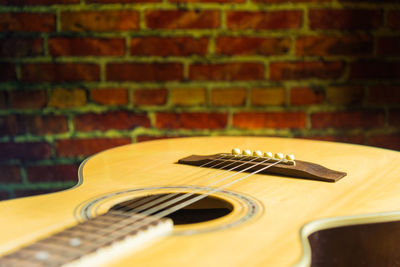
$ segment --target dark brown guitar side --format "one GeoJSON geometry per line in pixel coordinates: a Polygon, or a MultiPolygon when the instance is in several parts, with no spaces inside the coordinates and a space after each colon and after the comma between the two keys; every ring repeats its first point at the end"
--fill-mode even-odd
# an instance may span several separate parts
{"type": "Polygon", "coordinates": [[[329,229],[319,231],[312,234],[308,238],[311,246],[312,254],[311,267],[354,267],[358,266],[373,267],[393,267],[400,266],[400,221],[389,222],[368,224],[348,226],[329,229]]]}

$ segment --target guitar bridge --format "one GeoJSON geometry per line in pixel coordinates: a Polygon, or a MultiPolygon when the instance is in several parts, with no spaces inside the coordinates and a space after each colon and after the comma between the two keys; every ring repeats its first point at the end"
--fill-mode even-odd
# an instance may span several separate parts
{"type": "Polygon", "coordinates": [[[273,156],[271,154],[261,155],[257,152],[253,153],[245,150],[242,154],[237,153],[237,149],[233,149],[231,154],[222,153],[208,156],[193,155],[179,160],[178,163],[182,164],[235,171],[242,171],[250,173],[258,171],[261,174],[274,174],[291,177],[306,179],[329,182],[335,182],[347,175],[345,172],[336,171],[317,164],[304,161],[296,160],[291,155],[284,158],[282,154],[278,153],[273,156]],[[273,164],[273,166],[267,167],[273,164]]]}

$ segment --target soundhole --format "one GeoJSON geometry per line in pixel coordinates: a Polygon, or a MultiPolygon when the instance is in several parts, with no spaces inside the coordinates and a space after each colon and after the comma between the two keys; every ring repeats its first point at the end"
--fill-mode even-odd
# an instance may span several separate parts
{"type": "MultiPolygon", "coordinates": [[[[199,223],[213,220],[227,215],[233,211],[233,205],[230,203],[220,198],[212,196],[206,196],[206,197],[178,210],[173,212],[165,217],[172,219],[175,225],[181,225],[199,223]]],[[[181,197],[184,193],[179,194],[158,194],[135,198],[118,204],[112,207],[111,210],[116,210],[124,212],[131,212],[142,213],[157,206],[157,211],[150,214],[152,215],[173,208],[177,205],[190,200],[199,196],[199,194],[195,194],[189,197],[187,197],[175,203],[170,203],[176,198],[181,197]]]]}

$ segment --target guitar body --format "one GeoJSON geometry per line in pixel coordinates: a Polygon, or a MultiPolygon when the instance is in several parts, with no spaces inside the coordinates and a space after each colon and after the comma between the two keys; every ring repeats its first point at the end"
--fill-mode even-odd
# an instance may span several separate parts
{"type": "Polygon", "coordinates": [[[0,242],[0,254],[6,254],[28,244],[92,217],[105,213],[116,204],[141,196],[198,190],[200,194],[216,186],[209,186],[215,179],[210,178],[223,171],[208,168],[177,164],[178,160],[194,154],[209,155],[229,151],[235,147],[294,154],[297,159],[320,164],[330,169],[346,172],[347,176],[334,183],[264,174],[254,174],[211,195],[231,208],[230,213],[215,219],[175,226],[172,234],[131,254],[112,262],[111,266],[290,266],[306,266],[310,264],[311,252],[306,238],[315,231],[340,226],[395,221],[400,219],[400,167],[400,153],[393,151],[356,145],[293,139],[249,137],[200,137],[195,138],[170,139],[140,143],[119,147],[102,152],[91,157],[83,163],[80,169],[78,185],[71,189],[55,193],[0,202],[0,223],[1,227],[0,242]]]}

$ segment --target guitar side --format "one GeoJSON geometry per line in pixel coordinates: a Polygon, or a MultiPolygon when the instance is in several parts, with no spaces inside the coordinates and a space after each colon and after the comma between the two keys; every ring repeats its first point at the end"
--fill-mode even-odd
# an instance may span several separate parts
{"type": "MultiPolygon", "coordinates": [[[[400,158],[400,153],[383,149],[316,141],[273,138],[243,137],[204,137],[164,140],[142,143],[115,148],[98,154],[89,159],[82,167],[82,184],[72,189],[57,193],[0,202],[1,225],[5,226],[0,237],[0,251],[4,253],[24,244],[62,229],[84,219],[83,207],[92,201],[106,195],[113,195],[90,210],[93,216],[106,212],[111,206],[129,197],[128,194],[114,194],[118,192],[125,192],[130,189],[147,188],[154,188],[153,194],[166,192],[165,187],[182,186],[207,186],[207,182],[200,178],[193,181],[186,180],[184,175],[197,171],[196,167],[176,164],[178,160],[192,154],[206,155],[229,150],[233,147],[248,148],[252,150],[273,151],[295,154],[298,159],[318,163],[333,169],[347,172],[348,176],[335,183],[329,183],[262,174],[256,174],[226,189],[254,200],[260,208],[252,218],[236,226],[210,231],[200,231],[196,233],[196,229],[218,229],[219,225],[229,224],[235,214],[207,222],[176,227],[176,233],[194,231],[194,234],[174,234],[136,253],[113,263],[113,266],[142,265],[151,266],[192,264],[190,265],[269,266],[292,266],[304,255],[299,230],[308,223],[317,220],[342,216],[352,216],[357,219],[358,215],[397,211],[400,200],[400,171],[396,164],[400,158]]],[[[235,212],[245,212],[243,205],[228,196],[220,195],[232,203],[235,212]]],[[[309,233],[330,223],[328,222],[304,231],[309,233]]],[[[201,168],[204,173],[213,174],[215,170],[201,168]]],[[[382,219],[385,215],[374,215],[382,219]]],[[[137,191],[131,191],[135,194],[142,194],[137,191]]]]}

